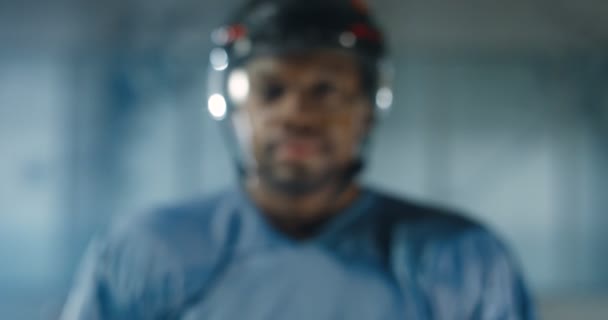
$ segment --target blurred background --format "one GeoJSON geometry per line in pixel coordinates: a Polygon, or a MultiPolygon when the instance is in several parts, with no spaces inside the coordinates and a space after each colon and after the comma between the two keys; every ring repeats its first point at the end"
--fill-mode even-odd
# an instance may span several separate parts
{"type": "MultiPolygon", "coordinates": [[[[371,164],[364,180],[402,196],[459,208],[498,231],[518,255],[544,319],[604,319],[608,313],[608,53],[608,1],[602,0],[378,0],[370,2],[391,41],[396,74],[396,106],[378,127],[371,164]]],[[[158,205],[207,194],[234,183],[232,168],[215,123],[205,113],[205,74],[210,46],[209,34],[238,2],[234,0],[144,0],[72,1],[0,0],[0,319],[56,319],[85,246],[94,234],[103,230],[112,219],[158,205]]]]}

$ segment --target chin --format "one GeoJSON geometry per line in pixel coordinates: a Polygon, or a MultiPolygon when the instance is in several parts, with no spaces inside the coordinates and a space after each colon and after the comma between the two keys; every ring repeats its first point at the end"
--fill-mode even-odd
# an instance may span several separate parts
{"type": "Polygon", "coordinates": [[[287,170],[268,176],[267,174],[264,178],[274,189],[286,194],[297,196],[309,194],[319,191],[321,189],[331,181],[331,176],[326,174],[314,174],[308,171],[301,170],[301,168],[297,170],[287,170]]]}

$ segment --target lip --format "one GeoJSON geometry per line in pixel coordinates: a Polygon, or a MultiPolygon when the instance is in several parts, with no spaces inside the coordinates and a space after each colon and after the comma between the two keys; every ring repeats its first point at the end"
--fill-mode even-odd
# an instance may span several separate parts
{"type": "Polygon", "coordinates": [[[320,143],[318,139],[306,138],[299,138],[297,139],[290,139],[282,142],[278,145],[277,150],[277,157],[281,160],[300,160],[310,158],[320,153],[320,143]]]}

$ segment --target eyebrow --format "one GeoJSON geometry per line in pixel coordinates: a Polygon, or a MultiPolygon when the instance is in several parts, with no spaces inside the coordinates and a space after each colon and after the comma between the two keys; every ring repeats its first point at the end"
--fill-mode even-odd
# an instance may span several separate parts
{"type": "Polygon", "coordinates": [[[280,76],[275,72],[274,72],[267,70],[261,70],[257,69],[259,70],[253,70],[253,72],[250,71],[250,77],[255,80],[255,82],[259,81],[270,82],[276,81],[280,81],[282,80],[280,76]]]}

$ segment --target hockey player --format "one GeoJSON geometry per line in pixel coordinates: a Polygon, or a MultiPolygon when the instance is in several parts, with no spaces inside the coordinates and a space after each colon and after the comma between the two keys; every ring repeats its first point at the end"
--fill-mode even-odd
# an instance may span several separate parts
{"type": "Polygon", "coordinates": [[[129,219],[92,246],[63,315],[64,320],[127,319],[311,320],[478,319],[533,319],[532,307],[519,271],[506,247],[487,228],[458,214],[398,199],[359,184],[356,177],[363,167],[368,139],[378,112],[389,107],[393,97],[383,65],[387,54],[383,37],[362,1],[332,0],[254,0],[249,2],[225,25],[214,32],[209,79],[208,110],[219,121],[239,173],[239,186],[203,200],[161,209],[129,219]]]}

